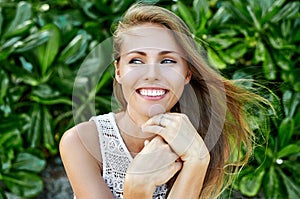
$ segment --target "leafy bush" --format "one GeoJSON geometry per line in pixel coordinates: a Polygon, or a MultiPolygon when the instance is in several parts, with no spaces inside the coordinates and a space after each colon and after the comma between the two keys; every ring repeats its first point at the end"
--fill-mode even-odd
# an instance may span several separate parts
{"type": "MultiPolygon", "coordinates": [[[[65,0],[48,3],[33,1],[6,1],[0,1],[0,86],[0,198],[6,198],[7,193],[27,198],[31,198],[39,194],[43,187],[39,173],[44,169],[47,158],[57,155],[57,146],[62,133],[77,122],[88,119],[95,112],[101,114],[110,110],[112,77],[110,66],[103,74],[100,80],[92,78],[92,74],[97,72],[93,64],[89,65],[85,73],[77,74],[81,64],[88,60],[84,59],[92,49],[111,35],[111,27],[134,1],[130,0],[96,1],[83,0],[69,1],[65,0]],[[74,83],[79,76],[90,83],[78,84],[80,94],[73,93],[74,83]],[[76,112],[73,119],[72,107],[76,112]],[[97,85],[91,89],[90,85],[97,85]]],[[[262,140],[256,140],[260,145],[255,148],[253,160],[242,171],[232,187],[248,197],[262,195],[266,198],[300,198],[299,168],[300,144],[298,140],[300,132],[300,104],[299,53],[300,29],[299,2],[283,0],[229,0],[192,0],[172,2],[166,1],[151,1],[172,10],[180,15],[188,25],[201,45],[207,50],[207,58],[211,65],[220,69],[223,74],[231,79],[242,78],[253,79],[263,83],[269,92],[265,95],[274,105],[280,114],[275,117],[271,111],[269,115],[271,119],[270,125],[261,122],[264,114],[253,113],[253,128],[262,140]],[[258,127],[263,128],[266,133],[262,135],[257,131],[258,127]]],[[[249,87],[257,88],[253,82],[249,87]]]]}
{"type": "Polygon", "coordinates": [[[72,110],[72,106],[78,110],[78,121],[87,119],[95,107],[86,107],[93,98],[97,103],[96,112],[108,112],[111,94],[110,84],[112,79],[109,69],[97,84],[98,97],[94,98],[88,97],[95,93],[89,93],[87,89],[82,89],[80,95],[72,104],[72,97],[73,87],[79,66],[90,50],[99,42],[109,35],[108,25],[104,30],[101,26],[111,22],[109,17],[96,20],[86,17],[91,15],[88,5],[83,2],[79,2],[69,5],[69,1],[60,1],[51,5],[40,2],[15,2],[5,1],[0,3],[0,60],[1,64],[0,73],[1,90],[0,95],[0,144],[0,198],[6,198],[6,193],[28,198],[38,195],[43,187],[43,183],[38,174],[44,169],[47,158],[58,154],[58,143],[62,133],[67,129],[74,125],[72,110]]]}
{"type": "MultiPolygon", "coordinates": [[[[233,187],[246,196],[251,197],[263,194],[265,198],[300,198],[299,170],[300,144],[298,139],[300,131],[300,82],[299,78],[300,70],[299,48],[300,38],[300,23],[299,11],[300,3],[296,1],[275,0],[259,1],[245,1],[239,0],[223,1],[194,0],[190,6],[178,1],[177,6],[178,12],[184,19],[193,31],[196,37],[200,38],[200,43],[207,49],[207,57],[210,64],[218,68],[226,75],[231,78],[252,78],[261,82],[268,81],[267,86],[274,91],[264,96],[269,99],[277,110],[281,114],[276,117],[269,115],[272,120],[270,129],[265,128],[265,134],[255,142],[262,144],[255,148],[254,159],[239,175],[233,187]],[[271,86],[281,84],[279,90],[271,86]],[[280,96],[280,101],[276,96],[280,96]]],[[[254,121],[252,127],[255,131],[258,125],[263,128],[261,113],[258,118],[253,113],[254,121]]]]}

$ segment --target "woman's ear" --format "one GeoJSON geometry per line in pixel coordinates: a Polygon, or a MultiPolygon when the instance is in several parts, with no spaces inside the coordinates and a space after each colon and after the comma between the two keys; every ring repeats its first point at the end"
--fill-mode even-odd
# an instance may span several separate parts
{"type": "Polygon", "coordinates": [[[114,61],[115,71],[115,78],[120,85],[121,83],[121,79],[119,66],[119,62],[116,60],[114,61]]]}
{"type": "Polygon", "coordinates": [[[192,72],[189,70],[188,69],[185,79],[185,84],[188,84],[190,81],[192,77],[192,72]]]}

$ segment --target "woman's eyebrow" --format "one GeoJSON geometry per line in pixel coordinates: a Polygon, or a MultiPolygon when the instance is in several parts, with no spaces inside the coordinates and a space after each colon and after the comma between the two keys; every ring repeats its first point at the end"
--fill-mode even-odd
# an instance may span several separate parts
{"type": "Polygon", "coordinates": [[[163,51],[159,52],[159,55],[172,54],[170,53],[180,54],[178,52],[172,51],[163,51]]]}
{"type": "Polygon", "coordinates": [[[142,51],[130,51],[127,53],[125,53],[125,55],[134,54],[134,53],[139,54],[145,56],[148,54],[142,51]]]}
{"type": "MultiPolygon", "coordinates": [[[[125,53],[125,55],[134,54],[134,53],[139,54],[145,56],[147,55],[147,53],[142,51],[138,51],[134,50],[135,51],[131,51],[127,53],[125,53]]],[[[180,54],[179,53],[175,51],[171,51],[167,50],[166,51],[162,51],[158,53],[158,55],[162,55],[174,53],[176,54],[180,54]]]]}

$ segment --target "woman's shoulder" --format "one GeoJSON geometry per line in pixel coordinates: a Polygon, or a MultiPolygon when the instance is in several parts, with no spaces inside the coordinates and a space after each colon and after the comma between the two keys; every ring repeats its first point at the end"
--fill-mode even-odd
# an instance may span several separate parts
{"type": "Polygon", "coordinates": [[[66,131],[63,135],[61,141],[69,141],[67,140],[75,141],[79,141],[82,139],[91,141],[97,134],[98,133],[97,130],[95,123],[92,121],[86,121],[88,122],[83,122],[76,125],[66,131]]]}
{"type": "Polygon", "coordinates": [[[100,145],[98,133],[96,125],[94,121],[86,121],[88,122],[83,122],[76,125],[65,132],[62,137],[60,141],[60,151],[64,150],[65,151],[73,151],[74,148],[80,148],[87,151],[90,155],[91,155],[98,161],[102,162],[101,154],[100,149],[100,145]]]}

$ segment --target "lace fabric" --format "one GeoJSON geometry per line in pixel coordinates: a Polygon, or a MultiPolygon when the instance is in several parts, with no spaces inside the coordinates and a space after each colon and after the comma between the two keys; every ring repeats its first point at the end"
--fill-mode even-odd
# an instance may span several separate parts
{"type": "MultiPolygon", "coordinates": [[[[102,156],[103,168],[103,176],[104,180],[116,199],[123,199],[123,188],[125,175],[129,164],[133,159],[124,142],[121,136],[115,120],[114,113],[108,113],[108,114],[96,116],[91,118],[95,123],[99,134],[99,138],[102,156]]],[[[160,186],[156,187],[155,191],[153,195],[153,199],[162,199],[166,198],[167,187],[165,184],[160,186]]]]}

